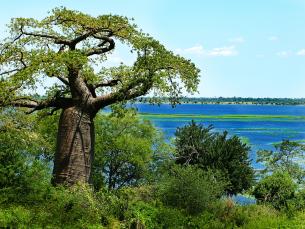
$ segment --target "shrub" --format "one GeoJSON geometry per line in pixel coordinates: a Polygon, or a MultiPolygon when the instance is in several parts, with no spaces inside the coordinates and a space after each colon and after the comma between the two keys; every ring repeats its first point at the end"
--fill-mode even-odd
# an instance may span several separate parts
{"type": "Polygon", "coordinates": [[[205,128],[205,127],[192,121],[190,124],[178,129],[175,134],[176,137],[175,144],[177,156],[176,163],[186,165],[195,165],[205,170],[219,170],[229,183],[225,190],[229,194],[236,194],[248,189],[252,186],[254,176],[254,172],[249,160],[248,155],[250,147],[242,142],[242,141],[238,136],[228,137],[228,132],[218,133],[212,132],[212,127],[205,128]]]}
{"type": "Polygon", "coordinates": [[[3,208],[1,206],[0,209],[0,227],[3,228],[7,227],[16,228],[26,228],[30,226],[31,224],[31,212],[27,209],[21,206],[17,206],[13,205],[12,206],[3,208]]]}
{"type": "Polygon", "coordinates": [[[165,205],[185,210],[188,214],[197,214],[208,208],[210,204],[218,198],[223,194],[224,190],[225,183],[221,179],[217,179],[217,174],[208,171],[204,171],[200,169],[193,166],[189,166],[185,167],[181,166],[173,166],[169,172],[169,174],[165,176],[159,185],[159,196],[162,201],[165,205]]]}
{"type": "Polygon", "coordinates": [[[70,188],[58,187],[55,188],[50,186],[49,192],[45,194],[43,199],[38,198],[35,205],[22,203],[18,204],[8,204],[0,206],[0,227],[27,228],[43,228],[47,227],[54,228],[102,228],[102,222],[101,218],[102,214],[100,207],[101,207],[96,199],[92,190],[87,185],[79,184],[70,188]]]}
{"type": "Polygon", "coordinates": [[[276,172],[271,175],[261,179],[254,189],[253,194],[257,200],[261,203],[269,203],[275,208],[279,210],[288,208],[288,201],[293,199],[295,197],[295,193],[297,186],[289,175],[288,173],[280,172],[276,172]]]}
{"type": "Polygon", "coordinates": [[[160,206],[158,210],[157,222],[156,223],[156,228],[169,228],[173,229],[178,228],[184,228],[183,226],[186,224],[187,218],[181,211],[177,209],[164,206],[160,206]]]}

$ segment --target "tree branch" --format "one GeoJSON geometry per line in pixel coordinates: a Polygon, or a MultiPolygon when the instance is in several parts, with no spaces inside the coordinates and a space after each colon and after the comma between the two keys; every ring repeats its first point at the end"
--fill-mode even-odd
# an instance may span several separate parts
{"type": "Polygon", "coordinates": [[[36,108],[37,107],[39,103],[37,101],[27,100],[20,99],[16,99],[16,100],[10,102],[9,105],[16,107],[34,108],[36,108]]]}
{"type": "Polygon", "coordinates": [[[95,34],[100,32],[104,30],[104,28],[99,28],[101,29],[92,29],[92,30],[77,37],[72,40],[71,41],[71,45],[75,45],[74,46],[78,43],[95,34]]]}
{"type": "Polygon", "coordinates": [[[118,83],[122,81],[118,79],[111,79],[113,80],[108,80],[110,81],[99,83],[101,84],[94,85],[94,89],[101,87],[114,86],[118,84],[118,83]]]}
{"type": "Polygon", "coordinates": [[[20,61],[23,66],[22,68],[16,68],[2,72],[1,71],[0,75],[4,75],[9,74],[14,72],[18,72],[25,69],[26,67],[27,69],[27,66],[25,62],[24,61],[23,53],[24,52],[20,51],[20,58],[17,60],[20,61]]]}
{"type": "Polygon", "coordinates": [[[59,53],[63,52],[66,46],[64,43],[63,45],[61,45],[57,53],[59,53]]]}
{"type": "Polygon", "coordinates": [[[140,96],[144,95],[152,88],[153,84],[152,75],[151,75],[145,79],[138,79],[131,82],[126,86],[120,89],[116,92],[113,92],[109,94],[101,96],[98,96],[94,101],[94,105],[97,110],[114,103],[127,100],[133,99],[140,96]]]}
{"type": "Polygon", "coordinates": [[[31,32],[27,32],[23,30],[23,27],[20,28],[21,34],[16,38],[15,39],[15,40],[20,38],[23,35],[31,36],[36,37],[44,38],[53,39],[55,44],[59,44],[68,45],[68,47],[71,43],[71,41],[61,38],[60,37],[47,34],[35,33],[31,32]]]}
{"type": "Polygon", "coordinates": [[[115,44],[114,40],[110,37],[104,36],[100,36],[94,35],[92,36],[97,39],[104,40],[97,46],[100,48],[93,48],[86,53],[85,55],[89,56],[101,54],[105,53],[109,51],[110,51],[115,48],[115,44]],[[108,43],[109,43],[109,45],[105,47],[103,46],[108,43]]]}
{"type": "Polygon", "coordinates": [[[68,75],[69,84],[72,95],[72,97],[86,99],[88,95],[89,96],[92,95],[90,90],[84,79],[80,75],[80,70],[76,67],[71,66],[73,67],[68,67],[69,74],[68,75]]]}
{"type": "Polygon", "coordinates": [[[45,108],[51,108],[51,107],[59,109],[71,106],[73,105],[73,99],[71,98],[67,98],[57,97],[47,100],[38,101],[31,98],[23,97],[19,97],[8,103],[7,106],[22,107],[26,108],[30,108],[32,109],[25,113],[30,114],[34,112],[34,111],[41,110],[45,108]]]}
{"type": "Polygon", "coordinates": [[[68,86],[69,86],[69,82],[67,78],[59,76],[56,76],[56,78],[57,78],[63,83],[68,86]]]}
{"type": "Polygon", "coordinates": [[[13,73],[13,72],[23,70],[21,68],[18,68],[14,69],[6,71],[0,73],[0,75],[3,75],[13,73]]]}

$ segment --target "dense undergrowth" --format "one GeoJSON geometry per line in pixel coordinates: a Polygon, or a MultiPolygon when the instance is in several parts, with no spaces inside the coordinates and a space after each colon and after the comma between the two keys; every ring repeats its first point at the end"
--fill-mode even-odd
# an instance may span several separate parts
{"type": "Polygon", "coordinates": [[[161,135],[149,122],[140,120],[135,112],[114,108],[114,113],[97,117],[97,128],[96,159],[93,170],[93,185],[80,183],[71,187],[51,186],[52,161],[56,131],[57,115],[40,118],[41,114],[31,118],[15,111],[2,112],[0,131],[0,227],[15,228],[216,228],[302,228],[305,220],[305,195],[302,183],[304,172],[292,158],[296,157],[300,158],[304,150],[302,145],[285,141],[277,148],[278,152],[263,151],[258,153],[260,161],[264,162],[266,169],[259,180],[255,180],[247,155],[249,147],[238,138],[228,136],[226,132],[218,133],[211,131],[212,127],[206,128],[193,122],[186,126],[177,130],[174,142],[170,145],[165,142],[161,135]],[[231,194],[244,193],[256,196],[257,203],[243,206],[233,202],[231,194]],[[117,170],[110,170],[114,165],[117,170]]]}
{"type": "Polygon", "coordinates": [[[208,203],[204,210],[197,214],[190,214],[186,211],[175,207],[169,206],[154,196],[155,193],[150,186],[129,188],[125,188],[115,193],[102,190],[98,192],[93,192],[91,187],[80,184],[72,188],[68,189],[57,187],[46,187],[41,198],[36,200],[32,198],[30,202],[18,203],[12,203],[2,204],[0,210],[0,224],[2,227],[25,228],[216,228],[303,228],[305,217],[305,213],[301,211],[297,212],[292,216],[288,216],[285,212],[278,211],[270,206],[262,205],[256,205],[240,206],[236,204],[229,198],[213,201],[208,203]]]}

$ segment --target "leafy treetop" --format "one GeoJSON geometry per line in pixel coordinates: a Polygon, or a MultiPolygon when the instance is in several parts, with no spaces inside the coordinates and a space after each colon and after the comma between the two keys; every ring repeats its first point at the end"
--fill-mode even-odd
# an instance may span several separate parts
{"type": "Polygon", "coordinates": [[[229,184],[226,188],[226,192],[230,195],[240,193],[248,189],[252,186],[254,176],[254,172],[247,154],[251,151],[249,146],[242,142],[240,138],[236,136],[228,136],[228,132],[219,133],[213,132],[213,126],[206,127],[193,121],[185,126],[177,129],[175,133],[176,159],[176,164],[187,165],[195,165],[204,170],[220,171],[225,179],[229,184]]]}
{"type": "Polygon", "coordinates": [[[182,86],[190,93],[195,92],[199,81],[199,71],[191,61],[174,54],[157,41],[137,28],[132,19],[115,15],[104,15],[95,17],[76,11],[60,7],[52,10],[48,16],[41,20],[30,18],[14,18],[9,25],[10,36],[3,40],[0,46],[0,106],[10,105],[31,108],[30,112],[46,108],[60,109],[82,103],[88,103],[94,112],[112,103],[129,100],[153,91],[161,95],[169,96],[174,105],[177,101],[182,92],[182,86]],[[99,67],[99,63],[106,60],[108,55],[115,49],[116,42],[125,43],[136,56],[136,60],[132,66],[122,65],[109,68],[99,67]],[[60,82],[48,88],[46,86],[46,95],[42,98],[38,98],[31,93],[40,82],[43,86],[45,77],[57,78],[60,82]]]}
{"type": "Polygon", "coordinates": [[[280,143],[275,145],[275,151],[269,150],[261,150],[257,152],[257,162],[264,164],[264,169],[260,171],[260,175],[264,177],[269,175],[272,173],[280,171],[281,172],[287,172],[294,179],[300,184],[304,184],[305,173],[303,164],[305,157],[305,146],[303,143],[294,141],[284,140],[280,143]]]}

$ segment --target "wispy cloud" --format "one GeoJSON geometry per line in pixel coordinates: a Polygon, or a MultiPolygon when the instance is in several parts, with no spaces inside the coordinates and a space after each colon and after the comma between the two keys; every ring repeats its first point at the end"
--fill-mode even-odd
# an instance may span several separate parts
{"type": "Polygon", "coordinates": [[[203,56],[207,56],[216,57],[221,56],[225,57],[234,56],[238,55],[238,51],[237,51],[235,46],[227,46],[218,48],[214,48],[210,50],[208,50],[204,49],[202,45],[197,45],[192,47],[183,49],[180,48],[176,49],[176,52],[184,54],[191,54],[203,56]]]}
{"type": "Polygon", "coordinates": [[[205,54],[203,53],[205,52],[203,46],[201,45],[197,45],[189,48],[183,49],[177,49],[178,52],[180,52],[199,55],[205,54]]]}
{"type": "Polygon", "coordinates": [[[234,56],[238,55],[238,51],[236,50],[235,46],[229,46],[227,47],[215,48],[209,51],[208,54],[210,56],[222,56],[226,57],[230,56],[234,56]]]}
{"type": "Polygon", "coordinates": [[[272,42],[277,41],[280,39],[276,36],[272,35],[273,36],[269,36],[268,39],[270,41],[274,41],[272,42]]]}
{"type": "Polygon", "coordinates": [[[244,43],[245,41],[245,39],[244,38],[240,36],[241,37],[237,37],[229,39],[229,42],[234,43],[244,43]]]}
{"type": "Polygon", "coordinates": [[[283,57],[287,57],[291,54],[290,51],[282,51],[275,53],[278,55],[276,56],[283,57]]]}
{"type": "Polygon", "coordinates": [[[299,50],[296,54],[296,55],[301,56],[305,56],[305,49],[303,49],[299,50]]]}

